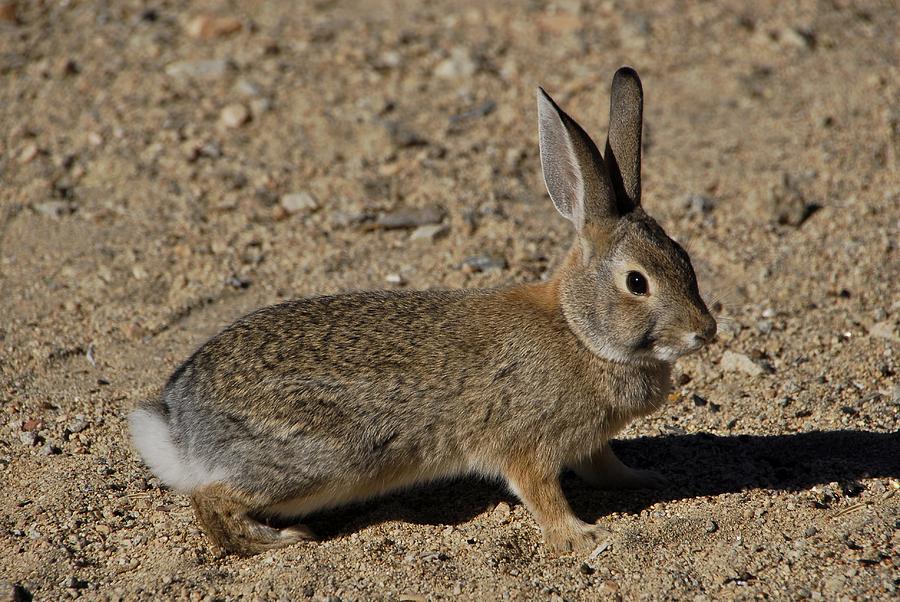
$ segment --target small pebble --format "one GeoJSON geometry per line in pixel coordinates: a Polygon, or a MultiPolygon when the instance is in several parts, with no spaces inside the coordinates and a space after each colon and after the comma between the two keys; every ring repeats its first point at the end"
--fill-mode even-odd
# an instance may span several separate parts
{"type": "Polygon", "coordinates": [[[18,159],[20,163],[25,164],[31,162],[39,153],[39,147],[34,143],[28,143],[22,150],[19,155],[18,159]]]}
{"type": "Polygon", "coordinates": [[[417,227],[410,235],[410,241],[426,241],[433,242],[445,236],[449,232],[450,228],[447,224],[430,224],[417,227]]]}
{"type": "Polygon", "coordinates": [[[74,576],[70,576],[60,583],[63,587],[70,589],[83,589],[89,586],[87,582],[78,578],[74,576]]]}
{"type": "Polygon", "coordinates": [[[891,320],[883,320],[872,325],[869,329],[869,334],[875,337],[884,339],[889,341],[900,342],[900,333],[898,333],[898,326],[891,320]]]}
{"type": "Polygon", "coordinates": [[[393,144],[398,148],[407,148],[421,146],[427,144],[427,140],[409,127],[402,123],[393,121],[385,123],[385,127],[393,144]]]}
{"type": "Polygon", "coordinates": [[[220,123],[227,128],[236,128],[242,126],[250,120],[250,114],[248,110],[243,104],[235,103],[227,106],[223,108],[220,114],[220,123]]]}
{"type": "Polygon", "coordinates": [[[483,117],[492,113],[496,108],[496,102],[492,100],[489,100],[479,104],[472,108],[461,113],[450,116],[449,121],[451,125],[465,122],[476,118],[483,117]]]}
{"type": "Polygon", "coordinates": [[[402,57],[397,51],[389,50],[384,52],[379,56],[378,63],[381,67],[390,68],[395,68],[401,65],[402,57]]]}
{"type": "Polygon", "coordinates": [[[235,92],[243,96],[250,98],[261,96],[261,90],[255,83],[245,78],[240,78],[235,83],[233,88],[235,92]]]}
{"type": "Polygon", "coordinates": [[[599,557],[602,553],[608,549],[611,543],[607,540],[602,542],[597,546],[594,549],[589,556],[589,560],[594,560],[599,557]]]}
{"type": "Polygon", "coordinates": [[[478,255],[467,258],[463,261],[462,270],[467,273],[480,272],[484,272],[507,269],[507,260],[502,256],[496,255],[478,255]]]}
{"type": "Polygon", "coordinates": [[[62,450],[58,447],[48,442],[43,445],[39,451],[39,454],[43,456],[57,455],[61,453],[62,450]]]}
{"type": "Polygon", "coordinates": [[[787,394],[798,393],[801,389],[800,385],[793,379],[788,379],[782,387],[782,391],[787,394]]]}
{"type": "Polygon", "coordinates": [[[708,197],[697,194],[689,194],[684,202],[684,206],[688,214],[688,215],[701,216],[710,213],[713,209],[715,205],[714,201],[708,197]]]}
{"type": "Polygon", "coordinates": [[[252,99],[249,104],[251,114],[256,118],[270,111],[272,107],[272,101],[268,98],[263,97],[252,99]]]}
{"type": "Polygon", "coordinates": [[[816,41],[815,33],[811,30],[807,28],[797,27],[786,27],[780,33],[780,40],[787,45],[805,49],[815,49],[816,41]]]}
{"type": "Polygon", "coordinates": [[[477,67],[470,55],[468,49],[461,47],[457,47],[452,49],[449,57],[439,63],[434,70],[434,75],[443,79],[452,79],[472,76],[475,72],[477,67]]]}
{"type": "Polygon", "coordinates": [[[66,428],[68,432],[73,434],[82,432],[88,427],[88,423],[84,420],[80,419],[76,419],[69,424],[66,428]]]}
{"type": "Polygon", "coordinates": [[[599,590],[602,594],[611,596],[617,594],[620,588],[616,582],[611,580],[606,580],[599,586],[599,590]]]}
{"type": "Polygon", "coordinates": [[[202,14],[194,17],[187,22],[185,30],[188,35],[194,38],[206,40],[227,35],[242,30],[242,24],[240,20],[234,17],[228,16],[220,16],[208,14],[202,14]]]}
{"type": "Polygon", "coordinates": [[[502,522],[506,521],[509,517],[511,513],[511,508],[508,503],[504,502],[499,502],[495,507],[491,513],[493,519],[498,522],[502,522]]]}
{"type": "Polygon", "coordinates": [[[241,290],[249,288],[252,284],[252,280],[248,278],[239,276],[233,276],[228,277],[225,281],[225,283],[233,288],[241,290]]]}
{"type": "Polygon", "coordinates": [[[155,23],[159,18],[159,13],[156,9],[148,8],[141,11],[138,16],[138,22],[155,23]]]}
{"type": "Polygon", "coordinates": [[[209,80],[217,79],[222,77],[228,72],[228,62],[220,59],[212,59],[208,60],[198,60],[194,61],[186,60],[173,62],[166,66],[165,71],[168,76],[178,79],[186,79],[209,80]]]}
{"type": "Polygon", "coordinates": [[[438,224],[444,219],[444,211],[436,206],[421,208],[402,208],[389,212],[380,214],[376,220],[375,224],[380,227],[386,229],[414,228],[420,226],[430,224],[438,224]]]}
{"type": "Polygon", "coordinates": [[[867,488],[861,483],[857,481],[849,481],[841,484],[841,490],[844,495],[851,498],[860,496],[865,490],[867,488]]]}
{"type": "Polygon", "coordinates": [[[288,214],[294,214],[303,211],[313,211],[319,208],[318,202],[309,192],[297,192],[283,195],[279,201],[280,207],[288,214]]]}
{"type": "Polygon", "coordinates": [[[406,285],[406,281],[401,274],[397,273],[391,273],[386,275],[385,280],[387,283],[398,286],[406,285]]]}
{"type": "Polygon", "coordinates": [[[803,533],[804,537],[811,537],[817,534],[818,533],[818,529],[814,526],[810,526],[803,533]]]}
{"type": "Polygon", "coordinates": [[[746,355],[726,350],[721,357],[720,364],[723,369],[730,372],[742,372],[750,376],[758,376],[764,372],[763,368],[758,365],[746,355]]]}
{"type": "Polygon", "coordinates": [[[719,527],[716,521],[711,519],[707,521],[706,526],[706,532],[709,533],[713,533],[717,531],[718,531],[719,527]]]}

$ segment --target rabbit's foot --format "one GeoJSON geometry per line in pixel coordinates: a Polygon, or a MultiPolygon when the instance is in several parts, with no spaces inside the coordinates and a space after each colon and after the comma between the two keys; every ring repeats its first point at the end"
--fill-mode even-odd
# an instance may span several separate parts
{"type": "Polygon", "coordinates": [[[304,525],[293,525],[283,528],[277,528],[267,525],[249,515],[251,506],[245,497],[228,486],[216,484],[204,488],[191,494],[191,500],[197,518],[203,529],[216,548],[228,553],[247,556],[267,550],[280,548],[300,542],[317,539],[312,531],[304,525]]]}
{"type": "Polygon", "coordinates": [[[579,520],[559,527],[545,529],[544,534],[545,540],[549,548],[554,552],[559,554],[578,553],[588,552],[611,539],[611,533],[604,527],[594,524],[585,523],[579,520]]]}
{"type": "Polygon", "coordinates": [[[589,457],[575,464],[571,467],[581,479],[596,487],[616,489],[649,489],[662,488],[668,484],[668,480],[661,474],[652,470],[645,470],[632,468],[626,465],[619,459],[608,445],[604,446],[589,457]]]}
{"type": "Polygon", "coordinates": [[[560,487],[557,471],[533,462],[527,462],[528,458],[519,458],[519,462],[510,462],[506,472],[508,482],[511,488],[526,505],[539,524],[546,541],[551,550],[558,553],[581,552],[592,549],[609,537],[609,532],[602,527],[583,522],[574,515],[560,487]]]}
{"type": "Polygon", "coordinates": [[[620,473],[609,481],[609,486],[622,489],[657,489],[665,487],[669,483],[668,479],[658,472],[653,470],[637,469],[628,467],[627,472],[620,473]]]}

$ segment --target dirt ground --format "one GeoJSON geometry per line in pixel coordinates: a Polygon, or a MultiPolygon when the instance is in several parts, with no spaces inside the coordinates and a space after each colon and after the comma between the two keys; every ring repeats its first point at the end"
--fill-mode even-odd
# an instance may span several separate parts
{"type": "Polygon", "coordinates": [[[900,76],[900,20],[895,2],[581,1],[475,2],[347,1],[178,2],[0,1],[0,599],[113,599],[542,600],[895,599],[900,585],[900,347],[900,76]],[[567,475],[564,485],[576,513],[613,531],[609,546],[592,557],[549,555],[528,512],[497,483],[466,480],[430,485],[312,517],[308,522],[325,540],[244,559],[216,556],[198,529],[186,498],[162,488],[129,447],[124,417],[137,401],[155,393],[173,368],[207,337],[250,309],[292,297],[357,289],[491,286],[542,279],[565,252],[571,236],[543,189],[539,168],[534,91],[541,84],[600,141],[605,137],[610,76],[623,63],[640,71],[645,91],[644,205],[676,239],[687,242],[705,290],[721,301],[720,341],[678,364],[675,391],[662,411],[629,426],[615,447],[629,464],[661,470],[672,482],[661,491],[596,491],[567,475]]]}

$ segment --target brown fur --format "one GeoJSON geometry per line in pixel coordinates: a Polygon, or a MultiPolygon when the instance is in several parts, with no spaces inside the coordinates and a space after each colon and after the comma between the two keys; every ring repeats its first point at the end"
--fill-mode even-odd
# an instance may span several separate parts
{"type": "Polygon", "coordinates": [[[659,408],[668,392],[672,361],[710,338],[709,318],[687,256],[638,205],[623,213],[620,206],[638,202],[639,170],[639,112],[616,113],[641,90],[627,77],[614,81],[613,115],[616,154],[612,176],[632,198],[618,201],[602,158],[587,134],[543,93],[539,100],[542,162],[553,202],[576,227],[575,243],[549,281],[493,290],[368,292],[296,300],[261,309],[239,320],[207,342],[173,374],[160,397],[132,414],[132,434],[143,456],[164,481],[189,494],[201,526],[216,546],[231,553],[250,554],[313,537],[304,526],[278,530],[259,521],[264,516],[294,517],[429,480],[473,473],[503,479],[528,507],[552,549],[565,552],[589,549],[605,536],[605,529],[584,523],[573,514],[559,485],[559,473],[569,466],[593,485],[632,487],[657,486],[663,481],[656,473],[627,468],[613,453],[607,442],[631,420],[659,408]],[[628,272],[644,272],[653,294],[635,295],[625,285],[628,272]],[[616,89],[615,81],[627,82],[628,94],[616,89]]]}

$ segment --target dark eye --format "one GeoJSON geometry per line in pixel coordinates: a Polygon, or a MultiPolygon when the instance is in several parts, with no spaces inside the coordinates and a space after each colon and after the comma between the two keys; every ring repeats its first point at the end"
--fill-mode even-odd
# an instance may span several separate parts
{"type": "Polygon", "coordinates": [[[626,284],[629,291],[635,295],[646,295],[648,292],[648,284],[645,276],[639,272],[635,271],[630,271],[626,276],[626,284]]]}

